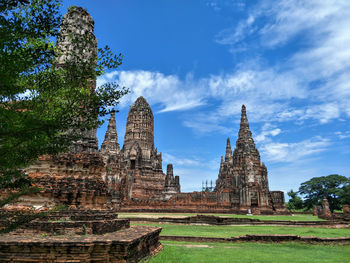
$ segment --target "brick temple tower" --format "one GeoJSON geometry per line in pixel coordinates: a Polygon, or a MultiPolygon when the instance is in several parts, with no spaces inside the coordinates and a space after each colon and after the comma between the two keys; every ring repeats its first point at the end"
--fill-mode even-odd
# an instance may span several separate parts
{"type": "Polygon", "coordinates": [[[269,191],[267,175],[267,170],[264,164],[260,160],[260,155],[256,147],[250,130],[246,112],[246,108],[243,104],[241,114],[240,128],[238,133],[238,137],[235,149],[232,154],[229,137],[227,140],[225,159],[222,158],[218,177],[215,190],[217,192],[223,192],[230,193],[230,202],[239,207],[249,207],[253,208],[258,207],[269,207],[269,191]]]}
{"type": "MultiPolygon", "coordinates": [[[[94,21],[88,12],[81,7],[71,6],[68,11],[63,17],[62,22],[57,40],[57,46],[60,53],[56,62],[56,67],[64,67],[71,63],[81,65],[84,63],[95,65],[97,57],[97,40],[94,34],[94,21]]],[[[89,152],[98,152],[98,142],[96,134],[97,129],[93,129],[89,130],[75,131],[82,134],[81,138],[79,141],[72,143],[71,151],[76,153],[88,151],[89,152]]],[[[91,92],[95,92],[96,85],[96,81],[94,78],[91,82],[91,92]]]]}
{"type": "Polygon", "coordinates": [[[138,201],[149,200],[165,200],[169,198],[180,191],[179,177],[173,176],[172,165],[168,166],[169,167],[167,175],[164,174],[162,168],[162,156],[154,146],[154,117],[150,106],[144,97],[140,96],[134,103],[129,111],[127,119],[124,144],[120,151],[119,147],[114,113],[112,113],[108,126],[104,141],[101,148],[101,153],[104,157],[106,165],[106,180],[109,184],[109,188],[112,193],[117,199],[138,201]]]}
{"type": "Polygon", "coordinates": [[[96,61],[97,51],[97,40],[94,34],[94,21],[90,15],[86,10],[81,7],[71,6],[68,11],[63,17],[62,22],[57,40],[57,46],[61,53],[58,57],[57,62],[58,66],[63,66],[67,63],[73,62],[82,63],[87,62],[96,61]]]}
{"type": "MultiPolygon", "coordinates": [[[[98,150],[96,129],[89,130],[78,130],[74,132],[82,134],[80,140],[73,142],[68,152],[52,156],[48,155],[40,156],[38,160],[25,170],[28,175],[39,188],[43,188],[41,192],[29,198],[29,203],[31,202],[38,206],[43,206],[63,203],[73,208],[92,209],[97,209],[106,208],[109,200],[111,196],[107,189],[107,185],[103,179],[105,172],[105,164],[103,159],[98,150]]],[[[78,66],[85,62],[89,63],[96,61],[97,45],[97,41],[94,32],[94,22],[92,18],[86,10],[80,7],[72,6],[63,17],[57,41],[57,47],[61,52],[56,61],[55,66],[63,68],[68,67],[69,63],[73,63],[78,66]]],[[[95,91],[95,80],[91,79],[91,92],[95,91]]]]}
{"type": "Polygon", "coordinates": [[[157,149],[154,148],[154,119],[152,111],[149,104],[147,102],[144,97],[140,96],[133,104],[129,111],[127,119],[125,136],[123,150],[123,157],[126,164],[131,170],[136,169],[159,171],[162,171],[162,157],[161,153],[157,153],[157,149]]]}

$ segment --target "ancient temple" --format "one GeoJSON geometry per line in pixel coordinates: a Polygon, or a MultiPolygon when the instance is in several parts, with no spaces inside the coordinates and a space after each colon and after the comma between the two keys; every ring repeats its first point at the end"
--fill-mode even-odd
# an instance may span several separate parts
{"type": "Polygon", "coordinates": [[[112,112],[101,150],[106,166],[106,175],[105,179],[114,201],[122,211],[157,211],[190,212],[222,212],[245,213],[249,211],[253,213],[276,213],[285,212],[283,191],[269,191],[266,166],[260,160],[260,155],[256,147],[250,131],[245,106],[242,106],[241,122],[235,149],[232,153],[230,140],[227,139],[225,158],[222,155],[219,174],[215,190],[211,192],[203,192],[181,193],[178,175],[174,177],[172,164],[168,164],[166,174],[162,170],[162,160],[161,155],[154,146],[154,119],[152,111],[145,98],[139,97],[130,108],[127,120],[124,145],[120,150],[117,137],[115,116],[112,112]]]}
{"type": "Polygon", "coordinates": [[[241,112],[241,119],[239,132],[235,150],[232,152],[229,137],[227,140],[225,158],[221,157],[221,161],[219,173],[216,185],[215,191],[221,193],[226,192],[231,194],[231,203],[238,206],[249,207],[253,208],[258,207],[269,207],[269,192],[266,166],[260,160],[260,155],[256,147],[250,130],[246,112],[246,108],[243,104],[241,112]]]}
{"type": "Polygon", "coordinates": [[[132,200],[136,201],[143,200],[165,200],[169,198],[180,191],[179,177],[174,177],[173,172],[172,165],[168,165],[169,168],[166,176],[162,170],[162,155],[157,150],[154,145],[154,117],[151,109],[145,98],[141,96],[134,103],[129,111],[127,119],[124,144],[120,151],[117,136],[115,117],[114,113],[112,113],[108,126],[104,141],[101,148],[101,153],[106,163],[106,180],[116,200],[132,200]]]}

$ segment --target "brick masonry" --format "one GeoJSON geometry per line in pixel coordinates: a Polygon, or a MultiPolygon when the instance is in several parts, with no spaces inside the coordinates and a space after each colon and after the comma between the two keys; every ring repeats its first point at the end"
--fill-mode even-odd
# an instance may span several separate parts
{"type": "Polygon", "coordinates": [[[124,263],[131,262],[139,262],[140,259],[158,252],[162,247],[159,241],[159,234],[162,228],[148,227],[131,227],[131,228],[103,235],[69,236],[51,236],[47,237],[39,236],[26,236],[0,235],[0,262],[102,262],[124,263]]]}

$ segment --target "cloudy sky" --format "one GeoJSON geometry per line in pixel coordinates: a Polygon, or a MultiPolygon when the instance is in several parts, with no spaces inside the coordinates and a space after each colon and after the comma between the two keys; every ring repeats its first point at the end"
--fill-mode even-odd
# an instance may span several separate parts
{"type": "MultiPolygon", "coordinates": [[[[128,108],[140,94],[147,99],[153,109],[155,124],[155,145],[163,154],[163,167],[173,162],[175,174],[179,175],[183,191],[201,190],[202,180],[216,180],[221,156],[225,153],[226,137],[230,138],[233,146],[237,138],[241,105],[245,103],[252,133],[263,160],[268,168],[270,189],[287,191],[291,189],[297,190],[301,183],[313,177],[336,173],[350,177],[350,0],[282,0],[278,1],[268,0],[259,1],[229,0],[214,1],[206,0],[132,0],[79,0],[66,0],[62,9],[64,13],[70,4],[85,7],[95,21],[95,32],[100,46],[109,45],[114,52],[124,54],[124,64],[116,71],[109,72],[98,80],[99,84],[109,81],[117,81],[132,92],[123,98],[118,108],[117,121],[119,142],[122,146],[128,108]]],[[[98,140],[102,143],[107,124],[98,129],[98,140]]]]}

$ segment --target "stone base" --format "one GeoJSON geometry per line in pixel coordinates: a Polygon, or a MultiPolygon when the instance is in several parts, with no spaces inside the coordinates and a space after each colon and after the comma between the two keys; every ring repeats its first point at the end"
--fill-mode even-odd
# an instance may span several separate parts
{"type": "Polygon", "coordinates": [[[143,258],[154,254],[161,250],[162,246],[159,241],[159,235],[162,228],[152,227],[137,226],[103,235],[99,235],[73,236],[69,237],[61,236],[50,237],[34,236],[22,236],[4,235],[0,236],[0,262],[93,262],[98,262],[102,263],[109,262],[117,263],[138,262],[143,258]]]}
{"type": "Polygon", "coordinates": [[[130,222],[126,219],[109,219],[111,220],[78,221],[37,221],[35,220],[27,224],[21,228],[17,230],[14,234],[44,234],[59,235],[86,234],[92,234],[96,235],[112,232],[118,231],[122,229],[126,229],[130,227],[130,222]]]}

